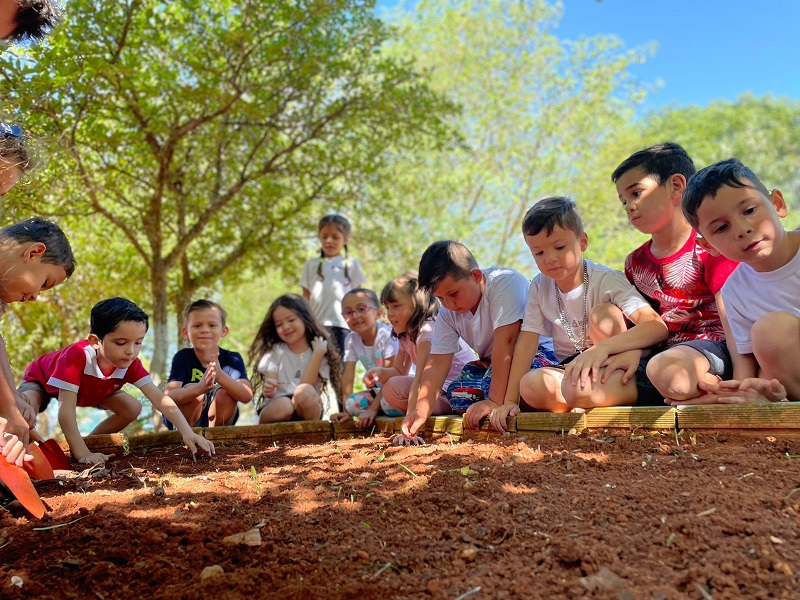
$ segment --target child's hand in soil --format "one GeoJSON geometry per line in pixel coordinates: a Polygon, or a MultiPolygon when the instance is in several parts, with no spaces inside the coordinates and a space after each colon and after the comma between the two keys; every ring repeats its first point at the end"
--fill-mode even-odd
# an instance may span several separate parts
{"type": "Polygon", "coordinates": [[[474,403],[468,408],[464,416],[464,421],[469,428],[478,429],[480,428],[480,423],[483,418],[490,414],[490,412],[498,407],[496,403],[490,399],[486,399],[474,403]]]}
{"type": "Polygon", "coordinates": [[[505,433],[507,426],[507,419],[516,415],[520,412],[519,405],[512,402],[504,402],[504,404],[491,410],[489,414],[489,419],[492,426],[501,433],[505,433]]]}
{"type": "Polygon", "coordinates": [[[331,422],[344,423],[353,420],[353,416],[346,412],[339,412],[331,415],[330,420],[331,422]]]}
{"type": "Polygon", "coordinates": [[[209,457],[215,454],[215,449],[213,443],[200,435],[192,432],[190,434],[183,438],[185,443],[189,448],[194,459],[199,447],[202,452],[206,453],[209,457]]]}
{"type": "Polygon", "coordinates": [[[115,456],[112,454],[108,455],[101,453],[89,453],[89,454],[78,459],[79,464],[86,464],[93,465],[107,462],[109,460],[115,456]]]}
{"type": "Polygon", "coordinates": [[[402,434],[396,434],[392,441],[393,444],[399,446],[408,446],[413,445],[417,446],[426,444],[425,440],[420,436],[416,436],[409,438],[402,434]]]}
{"type": "Polygon", "coordinates": [[[401,425],[402,435],[410,440],[417,436],[417,433],[421,427],[425,424],[426,418],[418,414],[417,410],[411,410],[406,415],[401,425]]]}
{"type": "Polygon", "coordinates": [[[378,410],[376,406],[376,409],[368,408],[362,411],[358,417],[355,426],[358,428],[366,428],[372,425],[377,415],[378,410]]]}

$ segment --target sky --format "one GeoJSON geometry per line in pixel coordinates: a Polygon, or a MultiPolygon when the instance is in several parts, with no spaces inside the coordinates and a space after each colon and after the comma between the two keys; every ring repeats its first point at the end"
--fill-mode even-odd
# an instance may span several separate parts
{"type": "MultiPolygon", "coordinates": [[[[656,109],[667,106],[705,105],[714,100],[734,100],[746,91],[758,96],[769,94],[800,101],[800,0],[624,0],[563,0],[564,13],[556,31],[559,37],[569,39],[600,34],[614,34],[621,38],[629,49],[655,42],[655,54],[643,64],[631,67],[631,73],[649,87],[660,82],[656,89],[650,91],[643,109],[656,109]]],[[[379,0],[379,6],[394,6],[398,2],[391,0],[379,0]]]]}

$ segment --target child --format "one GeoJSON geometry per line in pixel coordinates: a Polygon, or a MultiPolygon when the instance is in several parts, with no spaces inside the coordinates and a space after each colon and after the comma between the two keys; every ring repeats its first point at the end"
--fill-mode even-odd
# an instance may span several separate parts
{"type": "Polygon", "coordinates": [[[0,196],[4,196],[12,188],[16,185],[26,171],[31,170],[34,166],[25,143],[23,132],[20,127],[0,121],[0,196]]]}
{"type": "Polygon", "coordinates": [[[351,225],[345,217],[336,214],[323,217],[319,222],[318,236],[322,245],[320,257],[307,260],[303,269],[301,284],[304,297],[309,303],[317,321],[327,329],[340,355],[344,356],[344,340],[350,332],[343,316],[341,303],[346,292],[352,289],[361,287],[365,280],[361,265],[357,259],[348,258],[347,244],[351,233],[351,225]]]}
{"type": "Polygon", "coordinates": [[[683,200],[684,215],[703,237],[702,245],[710,252],[741,263],[721,289],[731,334],[729,345],[731,353],[738,361],[733,380],[714,385],[700,385],[711,396],[673,405],[695,403],[699,400],[723,402],[761,401],[800,400],[800,302],[800,231],[785,231],[780,219],[787,215],[787,205],[780,190],[769,191],[753,172],[736,159],[732,158],[702,169],[690,179],[683,200]]]}
{"type": "MultiPolygon", "coordinates": [[[[180,349],[174,356],[166,389],[167,393],[175,402],[188,422],[195,427],[211,427],[235,424],[239,416],[237,402],[249,403],[253,395],[241,354],[219,347],[219,341],[229,333],[226,323],[227,314],[218,303],[202,299],[193,302],[185,309],[182,336],[190,342],[191,348],[180,349]]],[[[174,425],[165,417],[164,422],[169,429],[174,429],[174,425]]]]}
{"type": "MultiPolygon", "coordinates": [[[[365,379],[378,381],[383,384],[380,405],[389,416],[403,416],[407,412],[409,397],[418,395],[424,366],[427,362],[430,352],[435,319],[439,309],[439,303],[428,291],[420,288],[416,276],[403,275],[386,284],[381,294],[381,303],[386,306],[394,337],[399,338],[399,351],[391,367],[375,367],[365,375],[365,379]],[[416,367],[414,376],[408,376],[412,365],[416,367]]],[[[451,366],[432,408],[431,415],[450,414],[452,410],[447,400],[446,390],[468,362],[475,360],[475,354],[463,340],[459,338],[459,349],[455,352],[451,366]]]]}
{"type": "MultiPolygon", "coordinates": [[[[621,273],[582,258],[589,241],[574,201],[564,197],[552,197],[538,201],[525,215],[522,225],[523,234],[540,272],[530,285],[525,316],[516,345],[504,405],[492,411],[490,421],[501,432],[505,431],[506,418],[519,412],[520,399],[529,408],[554,412],[567,412],[574,408],[652,403],[653,399],[638,396],[636,385],[623,380],[623,374],[609,372],[599,381],[601,372],[613,356],[627,350],[648,348],[665,340],[668,333],[664,322],[621,273]],[[553,337],[555,354],[561,362],[558,366],[529,370],[542,334],[553,337]],[[627,329],[626,319],[635,325],[627,329]]],[[[655,401],[661,405],[662,397],[656,394],[655,401]]],[[[643,368],[638,377],[644,378],[643,368]]]]}
{"type": "MultiPolygon", "coordinates": [[[[0,315],[6,303],[30,301],[35,300],[40,293],[60,284],[74,272],[75,260],[69,242],[61,229],[55,224],[37,217],[0,229],[0,315]]],[[[27,404],[21,396],[15,392],[12,373],[4,342],[0,336],[0,416],[4,421],[3,433],[10,434],[22,442],[23,447],[27,448],[30,427],[35,424],[35,413],[27,408],[27,404]]],[[[21,464],[21,455],[6,455],[11,461],[21,464]]],[[[0,434],[0,446],[5,446],[6,439],[0,434]]]]}
{"type": "MultiPolygon", "coordinates": [[[[696,243],[696,234],[682,212],[681,203],[687,180],[695,171],[694,163],[683,148],[673,143],[664,143],[637,152],[621,163],[611,176],[629,221],[638,230],[651,236],[651,240],[627,256],[625,267],[626,276],[661,315],[669,330],[666,349],[653,355],[647,364],[646,374],[654,388],[667,399],[686,400],[696,398],[704,393],[699,382],[712,384],[731,377],[733,366],[725,341],[720,289],[737,264],[721,256],[714,256],[696,243]]],[[[638,364],[641,355],[638,351],[627,353],[630,365],[638,364]]]]}
{"type": "Polygon", "coordinates": [[[397,340],[392,337],[392,328],[378,321],[381,314],[378,298],[374,291],[362,288],[357,288],[346,293],[342,302],[342,314],[352,331],[345,340],[344,373],[342,380],[342,396],[345,400],[345,410],[330,417],[332,421],[344,422],[358,416],[356,426],[360,428],[370,426],[377,415],[380,405],[380,382],[373,378],[365,378],[368,382],[368,389],[361,392],[353,393],[356,365],[359,361],[368,372],[379,365],[390,367],[398,350],[397,340]]]}
{"type": "MultiPolygon", "coordinates": [[[[408,411],[401,428],[405,437],[412,441],[429,415],[452,365],[454,354],[459,350],[461,337],[476,353],[481,360],[468,363],[447,391],[448,400],[453,411],[466,411],[465,420],[468,427],[478,428],[481,420],[504,401],[513,353],[525,309],[528,280],[518,272],[504,268],[479,269],[476,260],[465,246],[452,240],[433,243],[422,255],[419,270],[419,285],[438,298],[442,306],[435,322],[430,357],[423,369],[418,394],[409,396],[408,411]]],[[[536,368],[557,363],[552,350],[552,340],[542,338],[534,363],[536,368]]]]}
{"type": "Polygon", "coordinates": [[[341,369],[339,355],[334,346],[329,343],[327,334],[314,318],[307,302],[297,294],[286,294],[273,302],[260,326],[249,352],[250,364],[257,364],[257,373],[254,377],[254,387],[261,385],[263,396],[257,408],[260,423],[288,421],[294,418],[302,420],[317,420],[322,417],[323,405],[320,390],[329,377],[338,398],[341,388],[341,369]]]}
{"type": "Polygon", "coordinates": [[[23,41],[27,39],[34,40],[40,40],[57,24],[60,16],[58,8],[49,0],[0,0],[0,39],[9,40],[13,42],[23,41]]]}
{"type": "Polygon", "coordinates": [[[124,384],[129,383],[138,387],[157,409],[174,423],[194,456],[198,447],[209,455],[215,454],[213,444],[193,431],[172,399],[156,387],[138,357],[149,323],[148,315],[130,300],[117,297],[98,302],[90,311],[90,333],[87,339],[38,358],[28,365],[19,388],[34,411],[42,412],[53,397],[57,398],[59,406],[58,418],[74,460],[80,463],[93,464],[109,460],[109,455],[90,452],[79,432],[76,416],[76,407],[93,406],[113,413],[96,426],[91,434],[109,434],[119,432],[138,417],[142,406],[137,399],[122,390],[124,384]]]}

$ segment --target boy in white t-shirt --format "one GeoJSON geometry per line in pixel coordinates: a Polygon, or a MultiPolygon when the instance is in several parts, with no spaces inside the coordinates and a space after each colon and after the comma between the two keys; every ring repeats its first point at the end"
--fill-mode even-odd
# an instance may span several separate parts
{"type": "Polygon", "coordinates": [[[672,405],[719,402],[724,403],[772,401],[800,401],[800,254],[800,231],[786,231],[780,221],[788,212],[782,193],[776,189],[769,191],[750,169],[734,157],[702,169],[690,178],[681,204],[688,222],[704,237],[700,243],[710,252],[741,263],[723,285],[721,292],[730,332],[727,341],[734,364],[734,379],[716,384],[699,384],[708,395],[672,405]]]}
{"type": "Polygon", "coordinates": [[[565,197],[551,197],[537,202],[524,216],[522,230],[540,273],[533,279],[528,292],[525,316],[515,350],[504,403],[490,415],[490,421],[499,431],[504,431],[507,417],[518,413],[521,405],[530,409],[564,413],[576,407],[585,408],[604,406],[663,403],[660,395],[652,398],[641,397],[636,383],[630,380],[635,369],[637,381],[646,380],[645,365],[623,371],[616,368],[614,356],[629,350],[649,348],[666,340],[668,332],[663,320],[628,281],[623,273],[591,262],[582,257],[589,241],[574,201],[565,197]],[[542,335],[552,336],[556,355],[561,362],[558,366],[530,370],[530,361],[542,335]],[[626,319],[635,324],[628,330],[626,319]]]}
{"type": "MultiPolygon", "coordinates": [[[[524,315],[526,294],[529,282],[523,275],[511,269],[495,267],[481,270],[472,254],[464,245],[453,241],[434,242],[423,254],[419,268],[419,285],[438,298],[442,306],[435,322],[430,357],[424,368],[418,394],[409,398],[408,411],[402,425],[402,432],[407,439],[414,439],[429,415],[450,369],[454,354],[460,349],[461,338],[477,353],[481,360],[466,364],[460,376],[451,383],[447,391],[448,402],[455,411],[465,411],[465,424],[476,429],[484,417],[501,404],[505,396],[513,351],[524,315]]],[[[556,363],[551,341],[543,339],[532,361],[537,367],[556,363]]]]}

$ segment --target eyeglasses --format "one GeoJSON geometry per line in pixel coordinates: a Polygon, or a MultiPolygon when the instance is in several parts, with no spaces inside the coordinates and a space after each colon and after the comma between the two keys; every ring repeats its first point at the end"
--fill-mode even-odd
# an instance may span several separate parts
{"type": "Polygon", "coordinates": [[[349,320],[356,315],[362,316],[366,314],[369,310],[374,310],[378,307],[371,305],[362,305],[357,306],[354,310],[347,309],[342,311],[341,313],[345,320],[349,320]]]}
{"type": "Polygon", "coordinates": [[[22,130],[19,126],[15,125],[11,125],[4,122],[0,121],[0,136],[6,137],[17,138],[22,138],[22,130]]]}

